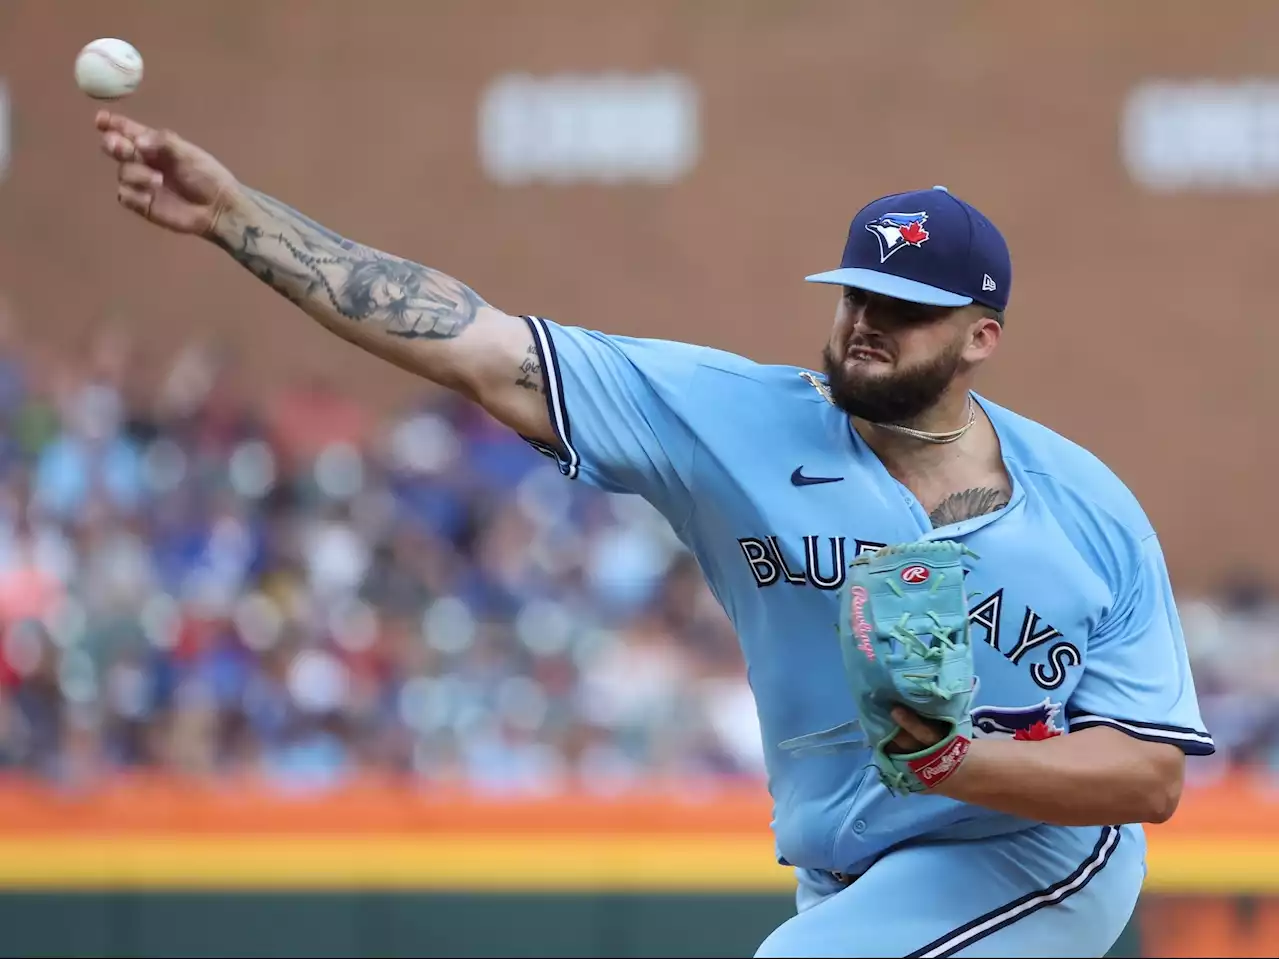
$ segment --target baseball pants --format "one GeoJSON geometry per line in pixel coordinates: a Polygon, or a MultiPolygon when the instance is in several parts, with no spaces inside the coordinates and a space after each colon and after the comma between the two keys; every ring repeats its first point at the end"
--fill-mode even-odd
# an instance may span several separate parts
{"type": "Polygon", "coordinates": [[[762,957],[1103,957],[1114,944],[1132,916],[1145,875],[1145,836],[1140,826],[1068,827],[1046,825],[1015,833],[974,841],[945,841],[901,847],[887,853],[850,884],[822,871],[798,870],[797,914],[775,930],[754,954],[762,957]]]}

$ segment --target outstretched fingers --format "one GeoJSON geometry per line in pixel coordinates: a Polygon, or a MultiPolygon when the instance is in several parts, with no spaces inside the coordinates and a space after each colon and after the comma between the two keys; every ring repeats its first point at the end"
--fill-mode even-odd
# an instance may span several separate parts
{"type": "Polygon", "coordinates": [[[124,162],[140,159],[152,165],[177,158],[183,146],[183,141],[169,131],[156,129],[133,120],[123,115],[101,110],[96,114],[95,125],[103,134],[101,145],[104,153],[118,161],[124,162]]]}
{"type": "Polygon", "coordinates": [[[115,133],[132,140],[136,140],[149,132],[154,132],[152,128],[133,120],[126,116],[103,109],[98,111],[95,117],[95,124],[98,130],[104,133],[115,133]]]}

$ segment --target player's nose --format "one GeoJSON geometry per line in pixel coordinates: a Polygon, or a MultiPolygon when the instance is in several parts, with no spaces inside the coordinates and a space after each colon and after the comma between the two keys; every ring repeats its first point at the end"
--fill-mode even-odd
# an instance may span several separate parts
{"type": "Polygon", "coordinates": [[[884,330],[883,326],[877,323],[875,315],[865,304],[854,308],[852,316],[852,331],[855,335],[882,334],[884,330]]]}

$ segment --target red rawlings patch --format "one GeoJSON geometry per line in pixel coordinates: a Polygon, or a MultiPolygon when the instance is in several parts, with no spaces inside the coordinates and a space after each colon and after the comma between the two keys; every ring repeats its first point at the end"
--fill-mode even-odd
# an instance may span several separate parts
{"type": "Polygon", "coordinates": [[[930,572],[928,568],[922,565],[909,565],[900,572],[900,577],[903,582],[909,584],[918,584],[926,582],[930,577],[930,572]]]}
{"type": "Polygon", "coordinates": [[[908,761],[907,766],[921,781],[928,788],[932,788],[946,779],[957,769],[969,750],[970,740],[959,735],[950,742],[945,749],[932,755],[908,761]]]}

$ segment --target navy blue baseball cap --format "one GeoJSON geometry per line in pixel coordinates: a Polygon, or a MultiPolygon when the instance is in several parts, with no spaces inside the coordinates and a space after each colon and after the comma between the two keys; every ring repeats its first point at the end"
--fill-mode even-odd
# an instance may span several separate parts
{"type": "Polygon", "coordinates": [[[981,212],[940,187],[891,195],[871,202],[853,217],[840,268],[806,277],[806,281],[852,287],[911,302],[944,307],[960,307],[978,303],[1002,312],[1007,306],[1011,283],[1011,265],[1008,247],[1000,231],[981,212]]]}

